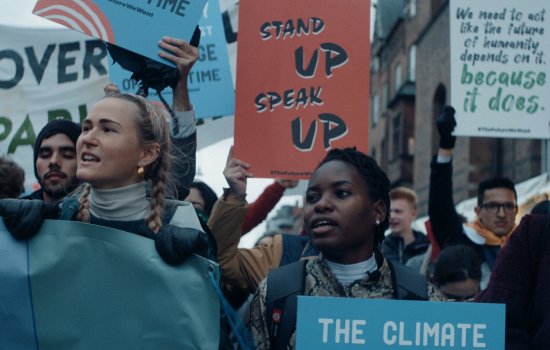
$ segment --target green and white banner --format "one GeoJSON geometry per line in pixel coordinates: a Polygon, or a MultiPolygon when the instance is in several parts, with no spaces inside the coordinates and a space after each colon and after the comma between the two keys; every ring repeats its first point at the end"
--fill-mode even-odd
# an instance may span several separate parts
{"type": "Polygon", "coordinates": [[[51,119],[64,118],[79,122],[86,117],[88,109],[104,95],[103,87],[108,83],[108,68],[106,47],[103,42],[69,29],[24,28],[0,25],[0,111],[0,153],[8,155],[25,169],[26,177],[25,188],[30,189],[35,182],[33,163],[33,148],[36,136],[44,125],[51,119]]]}

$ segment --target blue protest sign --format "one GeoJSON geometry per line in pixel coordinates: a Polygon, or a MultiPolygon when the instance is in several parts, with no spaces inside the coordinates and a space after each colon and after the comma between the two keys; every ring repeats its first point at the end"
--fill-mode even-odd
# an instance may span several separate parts
{"type": "Polygon", "coordinates": [[[78,222],[57,220],[45,220],[35,237],[27,241],[16,241],[7,230],[0,217],[0,349],[43,350],[69,349],[76,350],[117,349],[193,349],[218,350],[220,304],[211,279],[217,279],[218,264],[193,254],[180,266],[168,266],[156,252],[153,240],[117,229],[78,222]]]}
{"type": "Polygon", "coordinates": [[[157,43],[164,36],[170,36],[184,39],[190,41],[203,9],[206,0],[148,0],[144,1],[116,0],[40,0],[36,3],[33,13],[73,29],[122,47],[150,58],[174,66],[171,62],[160,58],[158,54],[159,48],[157,43]]]}
{"type": "Polygon", "coordinates": [[[309,297],[299,296],[298,301],[297,337],[296,348],[301,350],[308,349],[370,349],[374,350],[393,349],[433,349],[437,348],[454,349],[471,349],[504,350],[505,306],[501,304],[490,304],[439,302],[320,297],[309,297]]]}
{"type": "MultiPolygon", "coordinates": [[[[188,78],[190,98],[195,109],[197,118],[203,118],[233,115],[235,106],[235,97],[232,78],[229,63],[227,48],[219,4],[217,0],[207,2],[199,23],[199,27],[201,31],[201,38],[199,48],[199,58],[193,67],[188,78]]],[[[123,69],[119,64],[113,64],[110,59],[109,72],[109,80],[118,86],[122,93],[135,93],[138,88],[136,82],[130,79],[132,73],[123,69]]],[[[172,91],[169,87],[161,92],[163,98],[170,103],[172,99],[172,91]]],[[[159,100],[157,93],[150,88],[148,99],[159,100]]]]}

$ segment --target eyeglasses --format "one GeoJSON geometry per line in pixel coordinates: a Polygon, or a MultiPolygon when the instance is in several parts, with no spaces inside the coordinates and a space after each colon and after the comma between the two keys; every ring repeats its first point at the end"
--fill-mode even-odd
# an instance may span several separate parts
{"type": "Polygon", "coordinates": [[[517,207],[515,203],[503,203],[489,202],[482,205],[480,206],[484,209],[491,213],[496,213],[502,208],[505,212],[510,213],[515,211],[517,207]]]}

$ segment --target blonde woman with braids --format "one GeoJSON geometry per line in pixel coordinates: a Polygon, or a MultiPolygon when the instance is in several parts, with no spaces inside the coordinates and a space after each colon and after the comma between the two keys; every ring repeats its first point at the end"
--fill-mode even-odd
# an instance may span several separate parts
{"type": "Polygon", "coordinates": [[[187,76],[198,56],[197,48],[180,39],[165,37],[158,44],[163,50],[158,55],[173,62],[178,68],[179,78],[174,91],[174,118],[165,110],[138,96],[127,94],[109,93],[93,106],[83,123],[82,132],[77,142],[77,177],[84,183],[74,194],[65,198],[60,210],[55,206],[50,206],[40,201],[4,201],[0,203],[0,215],[15,239],[27,239],[32,237],[40,227],[43,219],[76,220],[116,228],[154,239],[158,251],[165,261],[172,264],[180,263],[193,252],[206,254],[207,240],[199,225],[197,230],[169,225],[178,205],[165,206],[165,199],[176,196],[176,191],[186,197],[188,189],[176,185],[170,173],[172,165],[172,141],[176,142],[185,159],[180,159],[179,163],[187,163],[187,171],[174,171],[186,179],[183,183],[192,181],[194,173],[194,154],[195,146],[194,115],[179,119],[177,114],[193,112],[188,93],[187,76]],[[173,129],[179,129],[175,135],[173,129]]]}
{"type": "Polygon", "coordinates": [[[119,229],[154,239],[159,253],[169,263],[174,264],[181,263],[191,252],[206,253],[207,241],[203,233],[194,229],[186,229],[170,225],[163,229],[170,221],[177,207],[173,206],[165,213],[165,199],[172,188],[171,169],[171,144],[168,122],[169,115],[166,111],[138,96],[126,94],[115,93],[107,95],[93,106],[82,125],[82,133],[77,142],[77,177],[84,182],[80,195],[68,197],[62,204],[61,219],[76,220],[119,229]],[[146,194],[146,185],[149,181],[151,186],[150,200],[146,194]]]}

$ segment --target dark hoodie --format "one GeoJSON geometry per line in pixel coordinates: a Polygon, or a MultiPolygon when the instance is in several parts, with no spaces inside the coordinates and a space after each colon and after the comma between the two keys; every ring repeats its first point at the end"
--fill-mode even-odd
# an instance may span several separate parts
{"type": "Polygon", "coordinates": [[[386,259],[405,265],[408,260],[413,257],[419,255],[424,254],[428,248],[429,242],[426,235],[418,231],[412,230],[416,240],[405,246],[402,238],[395,236],[392,234],[388,235],[384,240],[382,244],[382,250],[386,259]]]}

